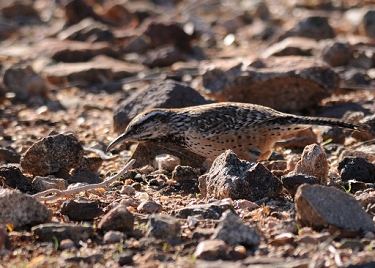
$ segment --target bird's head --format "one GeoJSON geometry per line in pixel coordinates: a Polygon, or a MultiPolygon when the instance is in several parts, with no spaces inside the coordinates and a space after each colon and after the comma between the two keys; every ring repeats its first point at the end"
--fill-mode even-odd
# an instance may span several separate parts
{"type": "Polygon", "coordinates": [[[168,122],[172,111],[161,109],[153,109],[142,113],[133,118],[126,128],[123,134],[122,134],[109,144],[107,151],[111,150],[121,143],[129,141],[136,142],[141,142],[160,139],[160,138],[169,134],[170,132],[170,128],[168,122]]]}

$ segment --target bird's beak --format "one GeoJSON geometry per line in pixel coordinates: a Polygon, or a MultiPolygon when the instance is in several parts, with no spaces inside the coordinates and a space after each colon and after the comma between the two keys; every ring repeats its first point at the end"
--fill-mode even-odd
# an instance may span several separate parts
{"type": "Polygon", "coordinates": [[[119,136],[109,144],[106,150],[106,152],[107,152],[113,149],[120,144],[124,142],[128,139],[127,135],[123,134],[122,134],[119,136]]]}

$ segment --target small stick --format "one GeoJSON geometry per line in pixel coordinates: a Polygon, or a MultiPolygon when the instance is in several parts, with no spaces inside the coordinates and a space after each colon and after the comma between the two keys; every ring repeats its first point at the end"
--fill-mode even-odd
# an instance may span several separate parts
{"type": "Polygon", "coordinates": [[[76,194],[77,193],[88,190],[98,188],[105,186],[121,177],[134,163],[136,159],[131,159],[124,167],[119,173],[100,183],[87,185],[73,189],[69,190],[66,190],[50,189],[30,196],[33,197],[39,201],[54,201],[58,199],[63,196],[76,194]],[[49,194],[53,194],[53,195],[45,197],[49,194]]]}

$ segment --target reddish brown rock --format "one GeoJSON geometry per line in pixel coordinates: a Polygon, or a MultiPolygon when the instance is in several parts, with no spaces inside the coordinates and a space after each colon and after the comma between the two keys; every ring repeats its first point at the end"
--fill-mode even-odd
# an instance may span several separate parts
{"type": "Polygon", "coordinates": [[[218,101],[229,101],[246,102],[259,104],[283,111],[296,111],[304,109],[308,109],[316,105],[324,98],[330,95],[334,90],[338,89],[340,77],[329,67],[319,60],[295,56],[291,57],[277,57],[256,61],[249,65],[245,65],[237,61],[227,62],[228,61],[206,62],[201,65],[203,76],[204,93],[218,101]]]}
{"type": "Polygon", "coordinates": [[[319,145],[315,144],[310,145],[306,146],[302,154],[301,159],[297,164],[294,171],[294,174],[303,174],[307,175],[314,176],[319,179],[320,183],[324,185],[327,183],[329,168],[327,160],[327,156],[323,149],[319,145]]]}

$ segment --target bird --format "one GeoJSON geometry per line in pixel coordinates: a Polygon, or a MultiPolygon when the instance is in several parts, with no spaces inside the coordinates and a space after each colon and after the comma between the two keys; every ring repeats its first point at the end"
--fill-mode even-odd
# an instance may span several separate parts
{"type": "Polygon", "coordinates": [[[339,119],[301,116],[281,112],[268,107],[255,104],[232,102],[219,102],[203,105],[171,109],[155,108],[142,112],[132,119],[123,133],[110,143],[107,148],[107,152],[124,142],[134,142],[141,143],[151,141],[166,144],[173,144],[202,156],[209,161],[213,161],[219,155],[229,149],[236,153],[239,158],[254,162],[266,160],[270,157],[274,144],[284,136],[310,127],[314,125],[333,126],[361,131],[367,130],[368,126],[364,124],[353,124],[339,119]]]}

